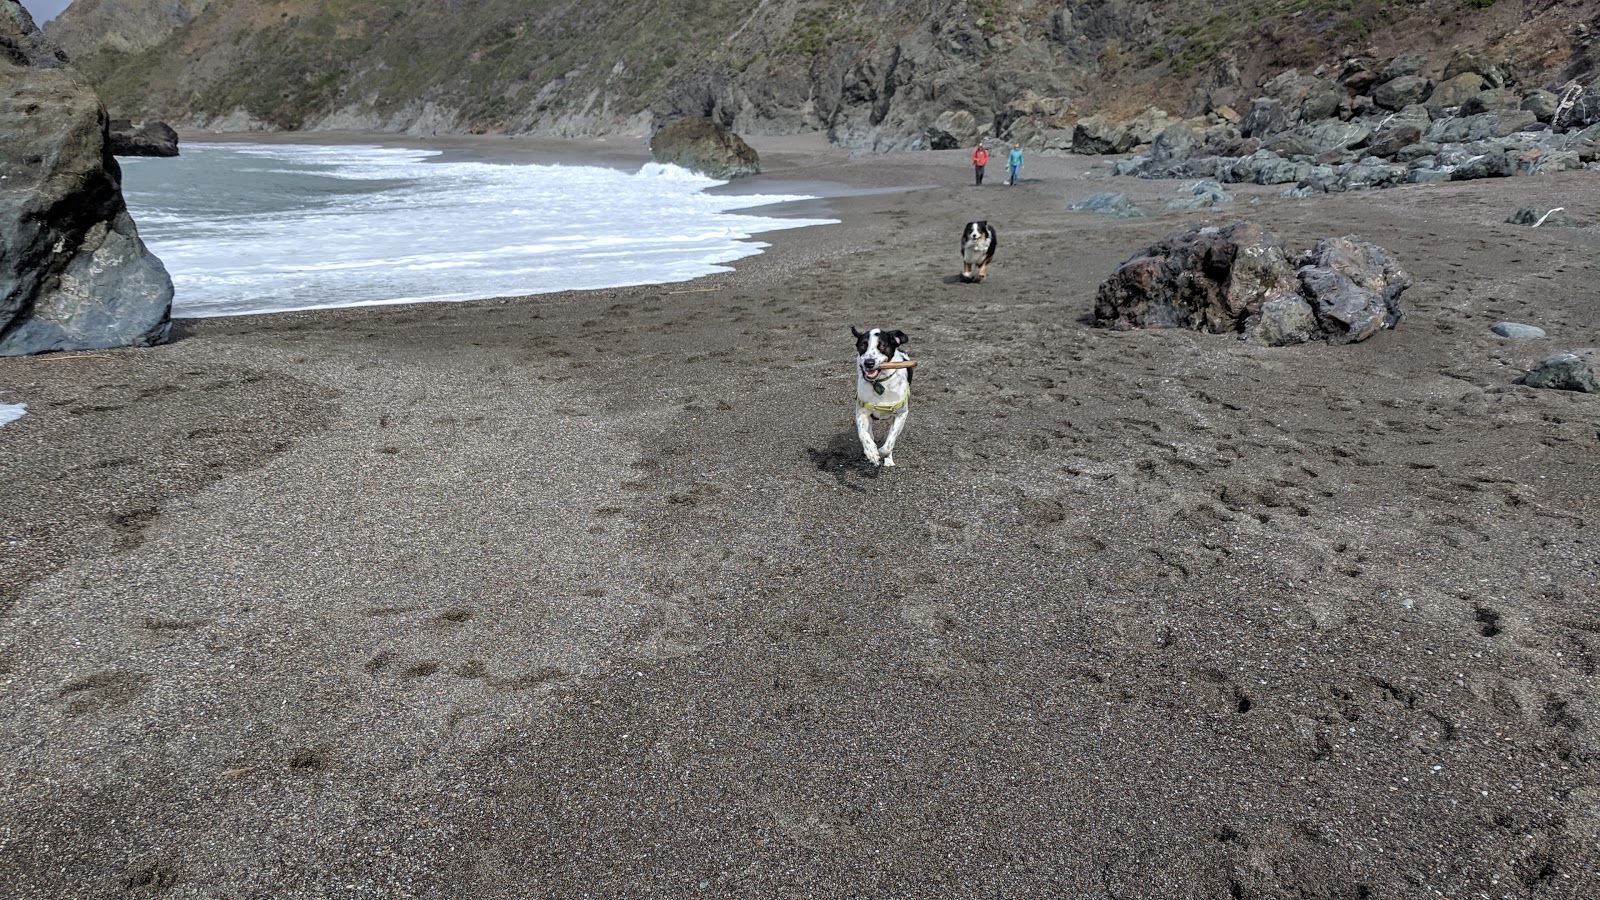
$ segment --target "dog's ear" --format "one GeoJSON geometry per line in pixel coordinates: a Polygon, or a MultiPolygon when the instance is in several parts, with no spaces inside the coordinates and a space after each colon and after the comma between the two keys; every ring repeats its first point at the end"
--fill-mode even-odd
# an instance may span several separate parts
{"type": "Polygon", "coordinates": [[[904,332],[899,330],[891,331],[889,336],[893,339],[896,347],[903,346],[908,342],[908,338],[904,332]]]}
{"type": "Polygon", "coordinates": [[[852,325],[851,327],[851,331],[854,337],[859,340],[865,337],[867,333],[862,332],[858,330],[852,325]]]}

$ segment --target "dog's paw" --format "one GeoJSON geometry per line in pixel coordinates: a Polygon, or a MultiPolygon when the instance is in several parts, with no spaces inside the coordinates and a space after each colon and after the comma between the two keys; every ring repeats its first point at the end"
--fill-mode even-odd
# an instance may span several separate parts
{"type": "Polygon", "coordinates": [[[876,466],[881,464],[881,456],[876,448],[864,448],[864,454],[866,459],[872,464],[876,466]]]}
{"type": "Polygon", "coordinates": [[[895,463],[891,454],[883,457],[882,466],[886,468],[889,467],[895,467],[895,463]]]}

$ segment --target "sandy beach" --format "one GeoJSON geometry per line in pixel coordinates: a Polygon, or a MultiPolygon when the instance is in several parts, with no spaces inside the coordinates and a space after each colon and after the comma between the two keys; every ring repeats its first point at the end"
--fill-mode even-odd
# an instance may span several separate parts
{"type": "MultiPolygon", "coordinates": [[[[1518,386],[1523,371],[1551,353],[1600,343],[1600,173],[1585,172],[1286,199],[1274,188],[1230,184],[1236,201],[1216,210],[1119,219],[1065,209],[1072,200],[1114,189],[1155,210],[1184,184],[1111,177],[1109,159],[1029,155],[1022,184],[974,187],[966,150],[855,158],[816,139],[755,138],[766,173],[724,190],[810,190],[837,225],[768,233],[768,251],[696,282],[480,301],[179,321],[169,346],[0,360],[0,403],[27,403],[0,442],[0,897],[565,897],[1600,898],[1600,396],[1518,386]],[[1265,348],[1210,334],[1091,328],[1095,289],[1124,259],[1188,223],[1254,221],[1296,249],[1351,233],[1385,248],[1413,277],[1402,325],[1357,345],[1265,348]],[[895,470],[867,465],[853,431],[853,326],[903,329],[920,364],[895,470]],[[959,284],[958,231],[972,218],[995,223],[1001,246],[984,284],[959,284]],[[1503,220],[1529,205],[1565,206],[1578,226],[1527,228],[1503,220]],[[1547,338],[1507,341],[1489,330],[1502,319],[1543,327],[1547,338]]],[[[645,145],[500,139],[439,138],[428,145],[504,161],[644,162],[645,145]]]]}

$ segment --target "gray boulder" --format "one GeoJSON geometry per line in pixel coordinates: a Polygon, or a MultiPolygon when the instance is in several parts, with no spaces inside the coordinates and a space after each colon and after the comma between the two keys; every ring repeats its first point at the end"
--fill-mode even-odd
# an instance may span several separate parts
{"type": "Polygon", "coordinates": [[[1164,165],[1187,158],[1200,142],[1199,138],[1187,124],[1179,122],[1167,127],[1154,137],[1149,155],[1151,165],[1158,166],[1164,165]]]}
{"type": "Polygon", "coordinates": [[[1451,79],[1463,74],[1474,74],[1480,77],[1486,86],[1490,88],[1504,87],[1506,83],[1505,73],[1501,66],[1477,50],[1465,50],[1452,57],[1446,65],[1442,74],[1442,79],[1451,79]]]}
{"type": "Polygon", "coordinates": [[[1526,324],[1502,321],[1491,326],[1491,331],[1499,336],[1511,339],[1536,339],[1545,337],[1546,333],[1544,329],[1526,324]]]}
{"type": "Polygon", "coordinates": [[[1420,141],[1401,148],[1393,154],[1393,159],[1397,162],[1410,164],[1414,168],[1433,165],[1436,161],[1431,158],[1438,154],[1441,145],[1425,141],[1420,141]]]}
{"type": "Polygon", "coordinates": [[[120,190],[120,170],[110,150],[108,117],[95,94],[43,38],[16,0],[0,0],[0,160],[6,176],[0,183],[0,357],[57,351],[152,345],[164,341],[169,333],[173,285],[164,267],[141,241],[120,190]]]}
{"type": "Polygon", "coordinates": [[[1537,388],[1565,390],[1589,393],[1600,393],[1600,348],[1582,348],[1553,355],[1541,361],[1521,379],[1520,383],[1537,388]]]}
{"type": "Polygon", "coordinates": [[[1264,302],[1257,314],[1246,321],[1242,339],[1268,346],[1286,346],[1305,343],[1323,336],[1311,304],[1298,294],[1286,294],[1264,302]]]}
{"type": "Polygon", "coordinates": [[[1532,112],[1514,109],[1479,113],[1475,115],[1445,119],[1435,122],[1425,135],[1427,140],[1439,143],[1481,141],[1504,137],[1520,132],[1538,120],[1532,112]]]}
{"type": "Polygon", "coordinates": [[[1274,98],[1259,98],[1253,101],[1252,106],[1239,123],[1240,132],[1247,137],[1265,138],[1286,130],[1290,124],[1290,115],[1281,101],[1274,98]]]}
{"type": "Polygon", "coordinates": [[[1120,218],[1140,217],[1150,215],[1148,211],[1135,207],[1124,193],[1116,192],[1101,192],[1079,199],[1068,204],[1067,209],[1075,211],[1088,211],[1120,218]]]}
{"type": "Polygon", "coordinates": [[[1333,121],[1303,125],[1273,136],[1265,142],[1266,148],[1286,157],[1301,155],[1315,157],[1334,151],[1340,151],[1360,146],[1371,135],[1371,129],[1362,123],[1333,121]]]}
{"type": "Polygon", "coordinates": [[[1424,72],[1427,65],[1427,57],[1419,51],[1412,51],[1400,55],[1391,60],[1388,64],[1379,74],[1377,78],[1378,83],[1386,82],[1400,77],[1420,75],[1424,72]]]}
{"type": "Polygon", "coordinates": [[[1330,343],[1352,343],[1364,340],[1380,330],[1394,327],[1405,318],[1399,297],[1412,283],[1411,277],[1381,248],[1351,236],[1320,240],[1300,261],[1302,266],[1296,273],[1305,296],[1316,315],[1319,326],[1330,343]]]}
{"type": "Polygon", "coordinates": [[[1419,75],[1404,75],[1376,86],[1371,95],[1374,104],[1384,109],[1396,111],[1420,102],[1429,93],[1430,83],[1427,78],[1419,75]]]}
{"type": "Polygon", "coordinates": [[[1442,115],[1445,110],[1459,107],[1485,89],[1484,79],[1475,73],[1465,72],[1437,83],[1426,97],[1424,104],[1431,113],[1436,116],[1442,115]]]}
{"type": "Polygon", "coordinates": [[[1536,89],[1524,95],[1520,104],[1520,108],[1533,113],[1539,122],[1550,123],[1559,109],[1560,99],[1555,93],[1541,89],[1536,89]]]}
{"type": "Polygon", "coordinates": [[[1522,97],[1510,89],[1492,89],[1478,92],[1465,100],[1461,105],[1458,114],[1462,116],[1472,116],[1488,112],[1504,112],[1520,109],[1522,97]]]}
{"type": "Polygon", "coordinates": [[[1401,122],[1397,124],[1391,124],[1374,133],[1365,151],[1373,156],[1388,159],[1394,158],[1404,149],[1418,143],[1422,139],[1423,129],[1410,122],[1401,122]]]}
{"type": "Polygon", "coordinates": [[[1550,174],[1584,168],[1579,155],[1575,151],[1550,149],[1543,147],[1536,147],[1515,156],[1516,174],[1523,175],[1550,174]]]}
{"type": "Polygon", "coordinates": [[[1455,167],[1451,174],[1450,180],[1455,181],[1473,180],[1487,178],[1511,177],[1517,174],[1517,159],[1512,153],[1486,153],[1475,157],[1455,167]]]}
{"type": "Polygon", "coordinates": [[[179,138],[177,132],[165,123],[157,121],[134,123],[126,119],[111,120],[109,131],[109,140],[112,154],[116,156],[172,157],[179,156],[179,138]]]}
{"type": "Polygon", "coordinates": [[[1209,209],[1219,205],[1233,201],[1233,196],[1225,191],[1221,185],[1215,181],[1203,180],[1185,189],[1185,196],[1169,201],[1163,206],[1163,210],[1190,210],[1209,209]]]}
{"type": "Polygon", "coordinates": [[[1536,227],[1541,225],[1552,226],[1567,226],[1573,224],[1563,208],[1533,207],[1520,208],[1505,220],[1509,224],[1532,226],[1536,227]]]}
{"type": "Polygon", "coordinates": [[[1355,57],[1348,60],[1338,78],[1339,84],[1350,92],[1361,94],[1370,90],[1373,85],[1379,83],[1382,70],[1375,59],[1368,57],[1355,57]]]}
{"type": "Polygon", "coordinates": [[[1375,157],[1368,157],[1355,163],[1345,166],[1338,170],[1339,190],[1343,191],[1382,187],[1404,183],[1410,171],[1406,165],[1386,163],[1375,157]]]}
{"type": "Polygon", "coordinates": [[[1310,87],[1299,108],[1301,122],[1312,122],[1337,117],[1343,105],[1347,100],[1347,95],[1343,88],[1336,83],[1325,79],[1317,79],[1310,87]]]}
{"type": "Polygon", "coordinates": [[[760,173],[759,155],[739,136],[706,118],[689,118],[668,124],[656,132],[650,142],[651,154],[657,162],[679,166],[713,178],[726,180],[760,173]]]}
{"type": "Polygon", "coordinates": [[[1228,182],[1243,182],[1268,185],[1300,182],[1310,176],[1312,168],[1311,163],[1287,160],[1270,150],[1260,150],[1238,160],[1230,166],[1224,177],[1228,182]]]}
{"type": "Polygon", "coordinates": [[[1426,184],[1451,181],[1451,174],[1450,170],[1414,164],[1407,177],[1407,184],[1426,184]]]}
{"type": "Polygon", "coordinates": [[[1600,160],[1600,125],[1592,125],[1578,131],[1559,136],[1558,144],[1561,149],[1569,150],[1575,152],[1584,163],[1600,160]]]}

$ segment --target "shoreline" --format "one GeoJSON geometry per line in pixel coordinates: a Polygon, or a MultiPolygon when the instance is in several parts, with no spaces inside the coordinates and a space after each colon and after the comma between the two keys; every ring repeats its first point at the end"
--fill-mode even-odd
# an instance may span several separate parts
{"type": "MultiPolygon", "coordinates": [[[[482,162],[515,165],[553,165],[596,166],[629,172],[652,161],[647,149],[632,152],[604,138],[575,140],[541,138],[519,140],[502,136],[450,136],[442,138],[419,138],[367,132],[247,133],[182,132],[181,144],[260,144],[286,146],[364,146],[426,150],[436,153],[428,162],[482,162]]],[[[753,254],[715,264],[723,268],[773,250],[769,235],[837,223],[832,202],[840,198],[892,192],[911,188],[861,186],[813,179],[799,180],[810,169],[822,168],[844,155],[817,139],[804,137],[763,140],[767,159],[777,158],[776,170],[710,186],[701,191],[716,196],[779,195],[801,198],[734,208],[728,214],[772,220],[835,220],[771,228],[746,237],[741,242],[756,249],[753,254]]],[[[511,296],[540,297],[570,289],[523,294],[488,294],[470,299],[384,299],[334,306],[205,315],[175,315],[175,320],[271,315],[293,312],[325,312],[332,309],[478,302],[511,296]]],[[[611,287],[631,287],[682,283],[690,279],[651,281],[611,287]]],[[[608,288],[581,288],[574,291],[603,290],[608,288]]]]}
{"type": "Polygon", "coordinates": [[[1020,186],[975,185],[963,151],[855,157],[775,149],[773,165],[859,191],[830,199],[841,224],[782,231],[766,251],[691,282],[472,301],[181,320],[163,347],[0,361],[0,402],[27,402],[28,414],[0,429],[0,786],[0,882],[18,896],[68,897],[162,889],[174,896],[568,897],[581,895],[1239,897],[1600,896],[1594,837],[1600,822],[1600,560],[1596,398],[1516,384],[1537,360],[1600,335],[1600,230],[1504,223],[1520,205],[1600,208],[1594,172],[1442,184],[1294,200],[1245,184],[1219,209],[1118,219],[1065,210],[1071,200],[1112,189],[1155,211],[1185,184],[1114,177],[1095,158],[1030,157],[1020,186]],[[1300,251],[1321,238],[1354,233],[1382,247],[1412,274],[1404,323],[1357,345],[1267,348],[1189,331],[1113,332],[1089,326],[1098,284],[1130,256],[1184,225],[1247,219],[1300,251]],[[894,470],[867,465],[852,422],[853,326],[904,329],[920,367],[894,470]],[[959,284],[958,231],[975,218],[999,228],[999,251],[983,284],[959,284]],[[1498,320],[1539,325],[1549,337],[1507,341],[1488,330],[1498,320]]]}

